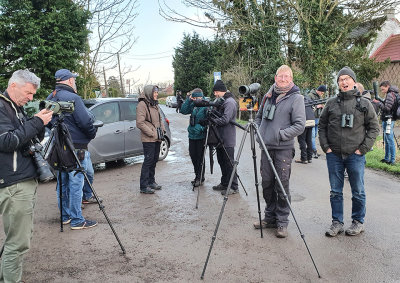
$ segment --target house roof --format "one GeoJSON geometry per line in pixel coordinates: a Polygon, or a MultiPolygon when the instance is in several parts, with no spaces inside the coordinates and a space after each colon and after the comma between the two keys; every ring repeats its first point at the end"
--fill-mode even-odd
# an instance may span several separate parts
{"type": "Polygon", "coordinates": [[[371,58],[375,58],[377,62],[382,62],[388,58],[390,58],[391,62],[400,61],[400,34],[397,34],[393,35],[393,34],[385,40],[382,44],[370,57],[371,58]]]}

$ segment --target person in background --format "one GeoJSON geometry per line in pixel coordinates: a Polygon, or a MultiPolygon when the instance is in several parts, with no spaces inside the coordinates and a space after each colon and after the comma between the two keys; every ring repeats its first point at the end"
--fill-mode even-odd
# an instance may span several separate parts
{"type": "Polygon", "coordinates": [[[177,90],[176,95],[176,99],[177,103],[176,112],[179,113],[183,102],[182,94],[180,90],[177,90]]]}
{"type": "Polygon", "coordinates": [[[144,161],[142,165],[140,179],[140,192],[146,194],[154,194],[155,190],[160,190],[163,186],[158,185],[155,180],[155,172],[156,164],[158,161],[161,143],[165,132],[165,128],[161,118],[160,109],[158,103],[158,86],[152,85],[146,85],[143,92],[140,96],[137,108],[137,115],[136,122],[137,126],[141,131],[141,139],[143,144],[144,156],[144,161]]]}
{"type": "Polygon", "coordinates": [[[312,134],[315,124],[315,117],[313,109],[311,104],[313,100],[307,96],[304,96],[304,103],[310,105],[305,107],[306,119],[305,129],[303,133],[297,137],[300,148],[300,158],[294,162],[303,164],[312,163],[313,152],[312,143],[312,134]]]}
{"type": "Polygon", "coordinates": [[[202,121],[207,120],[207,107],[196,107],[194,103],[195,100],[202,100],[204,97],[203,92],[200,88],[196,88],[190,92],[192,93],[186,99],[181,108],[181,114],[187,115],[190,114],[190,122],[188,127],[189,143],[189,152],[192,162],[194,169],[195,174],[195,178],[192,182],[192,185],[196,187],[201,185],[204,182],[205,178],[204,179],[205,166],[203,158],[204,154],[204,147],[206,135],[206,126],[201,125],[202,121]],[[203,163],[203,167],[201,166],[203,163]]]}
{"type": "MultiPolygon", "coordinates": [[[[319,118],[322,112],[322,110],[324,106],[324,104],[319,104],[314,106],[315,108],[314,112],[315,118],[315,125],[312,130],[312,146],[314,157],[314,158],[318,158],[320,155],[317,150],[316,145],[316,138],[318,134],[318,128],[319,118]]],[[[308,96],[313,100],[318,100],[323,99],[324,95],[327,90],[325,85],[321,85],[315,90],[316,89],[312,89],[308,96]]]]}

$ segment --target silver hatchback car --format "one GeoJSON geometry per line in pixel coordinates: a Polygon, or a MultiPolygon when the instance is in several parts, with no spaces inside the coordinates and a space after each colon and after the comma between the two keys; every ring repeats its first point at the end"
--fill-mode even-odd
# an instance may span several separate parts
{"type": "MultiPolygon", "coordinates": [[[[136,108],[139,100],[132,98],[100,98],[94,99],[84,100],[86,107],[95,115],[96,119],[101,121],[105,124],[98,129],[96,136],[88,145],[88,149],[91,154],[92,163],[95,164],[106,162],[118,161],[124,158],[135,156],[143,154],[143,148],[141,140],[141,132],[136,126],[136,108]]],[[[169,121],[161,109],[161,115],[166,131],[166,138],[161,145],[159,160],[165,159],[168,154],[171,141],[171,133],[169,127],[169,121]]]]}

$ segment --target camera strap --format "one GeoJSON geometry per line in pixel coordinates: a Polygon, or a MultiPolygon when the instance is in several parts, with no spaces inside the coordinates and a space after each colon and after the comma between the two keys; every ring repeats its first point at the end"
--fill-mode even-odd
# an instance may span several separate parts
{"type": "Polygon", "coordinates": [[[24,112],[19,111],[18,110],[15,106],[12,100],[2,94],[0,94],[0,98],[3,98],[3,103],[8,112],[9,112],[10,116],[12,116],[15,114],[17,118],[21,124],[22,125],[23,125],[25,121],[25,117],[23,113],[24,112]],[[7,102],[10,104],[8,105],[6,105],[5,102],[7,102]],[[12,109],[13,109],[15,113],[13,113],[12,109]],[[12,107],[10,109],[9,105],[10,106],[12,107]]]}

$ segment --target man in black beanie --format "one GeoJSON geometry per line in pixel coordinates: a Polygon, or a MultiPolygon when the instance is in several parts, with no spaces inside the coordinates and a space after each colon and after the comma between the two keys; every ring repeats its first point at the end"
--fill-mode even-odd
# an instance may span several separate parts
{"type": "MultiPolygon", "coordinates": [[[[234,154],[234,150],[236,142],[236,130],[234,125],[230,123],[231,121],[235,122],[236,120],[237,104],[232,93],[228,91],[222,80],[217,80],[213,88],[214,95],[218,98],[224,98],[223,104],[216,109],[221,114],[219,118],[213,119],[213,121],[216,125],[220,136],[223,142],[225,149],[221,146],[216,148],[218,162],[220,166],[222,174],[220,183],[212,188],[221,192],[222,196],[226,194],[229,181],[233,168],[234,154]]],[[[234,194],[238,193],[238,186],[237,175],[235,174],[231,187],[230,194],[234,194]]]]}
{"type": "Polygon", "coordinates": [[[368,99],[364,98],[356,87],[356,75],[349,67],[345,67],[339,71],[337,79],[339,90],[339,94],[335,97],[331,98],[326,104],[322,112],[319,123],[319,137],[320,145],[326,155],[330,186],[330,200],[332,212],[332,224],[325,234],[329,237],[334,237],[343,232],[344,232],[343,201],[344,171],[346,170],[349,178],[352,194],[352,225],[345,231],[347,235],[352,236],[357,235],[364,231],[364,220],[366,209],[366,199],[364,185],[365,154],[371,149],[379,132],[379,125],[375,111],[368,99]]]}

